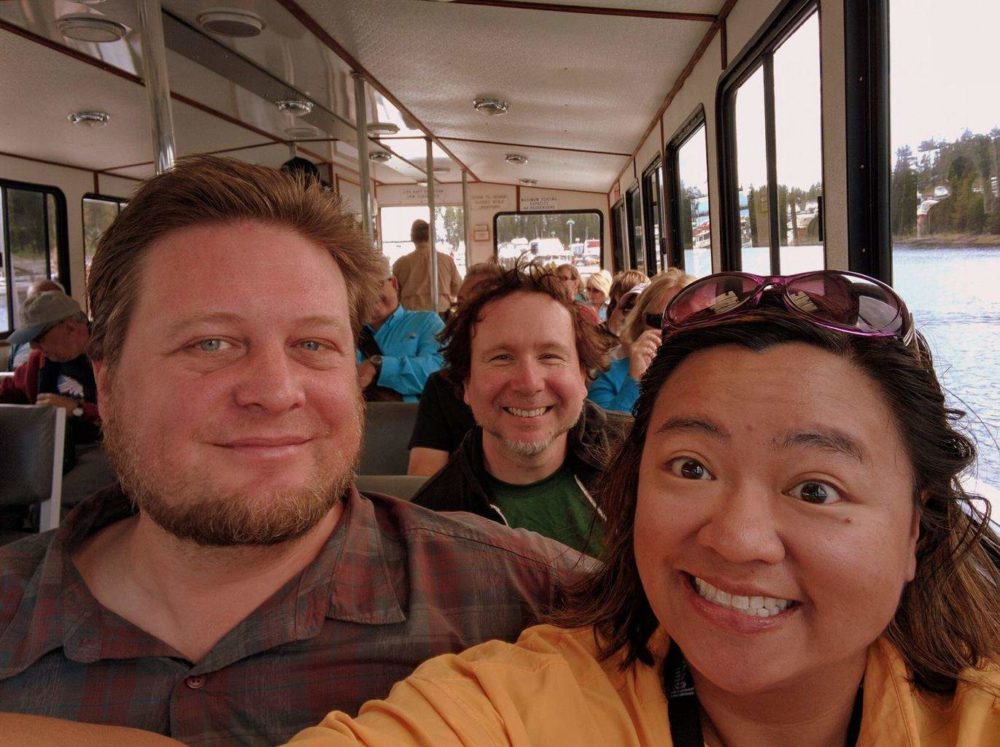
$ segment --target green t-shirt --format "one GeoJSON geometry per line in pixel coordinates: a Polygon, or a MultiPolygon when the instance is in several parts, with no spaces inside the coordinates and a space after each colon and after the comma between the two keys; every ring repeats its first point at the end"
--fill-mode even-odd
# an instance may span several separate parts
{"type": "Polygon", "coordinates": [[[594,504],[577,481],[572,471],[565,466],[551,476],[541,481],[526,485],[514,485],[503,482],[487,475],[494,502],[503,514],[510,526],[532,530],[590,555],[598,555],[603,545],[603,521],[597,516],[594,504]]]}

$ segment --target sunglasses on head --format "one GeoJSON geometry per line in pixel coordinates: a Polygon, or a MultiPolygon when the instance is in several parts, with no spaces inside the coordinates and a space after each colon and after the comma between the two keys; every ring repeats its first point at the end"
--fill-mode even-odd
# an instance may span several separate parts
{"type": "MultiPolygon", "coordinates": [[[[896,337],[908,345],[915,335],[911,316],[903,301],[890,286],[862,274],[845,271],[825,270],[782,276],[762,276],[740,272],[725,272],[707,276],[683,288],[668,305],[658,326],[667,334],[683,328],[694,327],[741,314],[760,306],[765,295],[776,297],[789,312],[824,328],[849,334],[873,337],[896,337]]],[[[659,315],[646,315],[647,323],[651,323],[651,317],[659,315]]]]}

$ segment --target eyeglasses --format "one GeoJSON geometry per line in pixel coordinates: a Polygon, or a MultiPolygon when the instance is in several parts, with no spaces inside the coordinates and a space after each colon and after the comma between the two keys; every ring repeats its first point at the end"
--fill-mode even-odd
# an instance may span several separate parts
{"type": "Polygon", "coordinates": [[[702,278],[681,290],[666,308],[659,326],[668,334],[680,328],[696,327],[719,319],[737,315],[760,306],[765,293],[775,295],[788,311],[826,329],[863,336],[882,337],[896,337],[909,345],[915,334],[911,316],[902,299],[886,284],[862,274],[844,271],[828,270],[802,273],[788,276],[763,276],[739,272],[724,272],[702,278]]]}

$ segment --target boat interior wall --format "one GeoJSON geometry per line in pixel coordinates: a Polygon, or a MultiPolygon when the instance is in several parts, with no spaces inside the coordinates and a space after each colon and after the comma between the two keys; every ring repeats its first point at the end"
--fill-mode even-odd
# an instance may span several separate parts
{"type": "Polygon", "coordinates": [[[779,6],[787,0],[738,0],[732,8],[726,20],[727,58],[730,64],[735,60],[744,48],[761,29],[764,23],[779,6]]]}
{"type": "Polygon", "coordinates": [[[518,210],[518,188],[511,185],[478,182],[468,184],[468,207],[469,213],[466,221],[472,235],[472,239],[469,246],[469,264],[488,261],[494,257],[494,215],[503,212],[514,212],[518,210]]]}

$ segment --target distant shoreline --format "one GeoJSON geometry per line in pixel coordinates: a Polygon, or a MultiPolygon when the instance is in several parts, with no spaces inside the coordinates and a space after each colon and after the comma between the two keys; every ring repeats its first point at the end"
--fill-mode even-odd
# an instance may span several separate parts
{"type": "Polygon", "coordinates": [[[950,247],[973,248],[1000,248],[1000,235],[994,234],[942,234],[922,237],[905,236],[892,239],[894,246],[902,248],[927,248],[940,247],[945,248],[950,247]]]}

